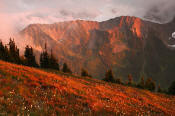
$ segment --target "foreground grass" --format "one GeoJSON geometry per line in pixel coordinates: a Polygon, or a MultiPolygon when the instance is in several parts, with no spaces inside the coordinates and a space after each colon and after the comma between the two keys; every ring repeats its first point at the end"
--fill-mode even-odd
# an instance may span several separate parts
{"type": "Polygon", "coordinates": [[[151,93],[150,91],[109,83],[102,81],[86,77],[87,78],[82,78],[65,74],[59,72],[51,73],[41,70],[33,68],[12,64],[0,61],[0,115],[38,115],[42,116],[47,115],[101,115],[99,116],[108,115],[175,115],[175,97],[162,94],[151,93]]]}

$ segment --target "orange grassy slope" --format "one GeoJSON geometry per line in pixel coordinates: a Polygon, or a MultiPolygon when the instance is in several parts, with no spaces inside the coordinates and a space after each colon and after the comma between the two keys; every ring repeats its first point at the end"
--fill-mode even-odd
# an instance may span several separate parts
{"type": "Polygon", "coordinates": [[[98,80],[90,78],[84,78],[66,75],[65,74],[57,73],[57,74],[45,72],[41,70],[13,64],[7,63],[0,60],[0,115],[4,115],[9,114],[15,115],[19,114],[23,115],[71,115],[69,114],[78,115],[142,115],[175,115],[175,97],[161,94],[152,93],[148,91],[124,86],[115,84],[108,83],[98,80]]]}

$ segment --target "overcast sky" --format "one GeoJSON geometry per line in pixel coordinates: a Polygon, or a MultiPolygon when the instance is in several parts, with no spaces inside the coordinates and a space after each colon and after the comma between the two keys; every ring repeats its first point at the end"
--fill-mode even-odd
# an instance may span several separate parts
{"type": "Polygon", "coordinates": [[[29,24],[34,23],[51,23],[69,20],[81,19],[88,20],[102,21],[110,19],[115,17],[124,15],[135,16],[143,18],[148,18],[152,20],[168,21],[172,19],[175,15],[175,0],[0,0],[0,20],[1,24],[0,29],[0,36],[1,38],[2,34],[13,32],[17,32],[25,27],[29,24]]]}

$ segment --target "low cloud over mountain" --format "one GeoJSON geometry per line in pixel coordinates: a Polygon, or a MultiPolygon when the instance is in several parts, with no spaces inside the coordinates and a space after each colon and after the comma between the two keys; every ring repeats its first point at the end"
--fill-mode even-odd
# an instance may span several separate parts
{"type": "Polygon", "coordinates": [[[73,0],[75,1],[69,0],[51,0],[53,1],[47,0],[33,0],[15,0],[11,1],[5,0],[1,0],[0,3],[0,20],[1,24],[0,31],[0,38],[6,38],[14,35],[14,33],[18,32],[27,26],[27,25],[35,23],[40,23],[45,24],[63,21],[80,19],[98,21],[102,21],[110,19],[119,16],[127,15],[128,16],[135,16],[148,19],[154,21],[158,21],[163,23],[166,22],[170,21],[174,16],[175,5],[175,1],[173,0],[156,0],[152,1],[138,0],[96,0],[73,0]]]}

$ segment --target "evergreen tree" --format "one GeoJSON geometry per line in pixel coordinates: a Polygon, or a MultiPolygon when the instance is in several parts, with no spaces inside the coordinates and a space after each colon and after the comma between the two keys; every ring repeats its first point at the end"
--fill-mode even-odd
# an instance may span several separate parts
{"type": "Polygon", "coordinates": [[[0,42],[0,58],[1,60],[5,60],[5,55],[4,57],[5,53],[5,48],[1,40],[0,42]]]}
{"type": "Polygon", "coordinates": [[[62,72],[67,73],[72,73],[72,72],[69,68],[65,62],[63,65],[62,72]]]}
{"type": "Polygon", "coordinates": [[[49,56],[47,52],[43,52],[42,54],[41,52],[40,59],[40,64],[41,68],[50,68],[49,63],[49,56]]]}
{"type": "Polygon", "coordinates": [[[59,70],[59,65],[57,60],[53,54],[52,50],[51,49],[51,53],[49,61],[49,68],[50,68],[54,69],[59,70]]]}
{"type": "Polygon", "coordinates": [[[9,45],[9,49],[10,61],[14,63],[20,64],[21,63],[19,54],[19,50],[16,45],[14,39],[12,40],[10,37],[9,45]]]}
{"type": "Polygon", "coordinates": [[[9,50],[7,46],[2,43],[4,42],[0,41],[0,59],[5,61],[9,61],[10,56],[9,55],[9,50]]]}
{"type": "Polygon", "coordinates": [[[151,91],[155,91],[156,86],[154,80],[153,82],[152,78],[148,78],[146,81],[145,86],[145,88],[151,91]]]}
{"type": "Polygon", "coordinates": [[[129,74],[128,77],[128,85],[133,85],[133,78],[131,74],[129,74]]]}
{"type": "Polygon", "coordinates": [[[115,81],[115,83],[119,84],[123,84],[122,79],[121,78],[117,78],[115,81]]]}
{"type": "Polygon", "coordinates": [[[115,81],[112,70],[108,70],[105,74],[105,78],[102,80],[109,82],[113,82],[114,84],[115,81]]]}
{"type": "Polygon", "coordinates": [[[28,46],[28,44],[25,48],[24,57],[25,55],[25,65],[34,67],[38,67],[38,66],[36,62],[35,56],[33,52],[33,48],[28,46]]]}
{"type": "Polygon", "coordinates": [[[43,51],[40,55],[40,67],[43,68],[44,66],[43,53],[43,51]]]}
{"type": "Polygon", "coordinates": [[[43,68],[50,68],[49,63],[49,55],[47,51],[47,44],[45,44],[45,48],[43,52],[41,53],[40,58],[40,67],[43,68]]]}
{"type": "Polygon", "coordinates": [[[168,89],[168,93],[174,95],[175,95],[175,81],[173,82],[172,83],[168,89]]]}
{"type": "Polygon", "coordinates": [[[4,50],[4,60],[6,61],[10,61],[9,49],[8,49],[7,45],[5,45],[4,50]]]}
{"type": "Polygon", "coordinates": [[[145,83],[144,78],[143,76],[140,80],[140,81],[137,86],[139,88],[144,89],[145,87],[145,83]]]}
{"type": "Polygon", "coordinates": [[[84,69],[82,69],[81,72],[81,76],[84,77],[89,77],[90,76],[86,70],[84,69]]]}

